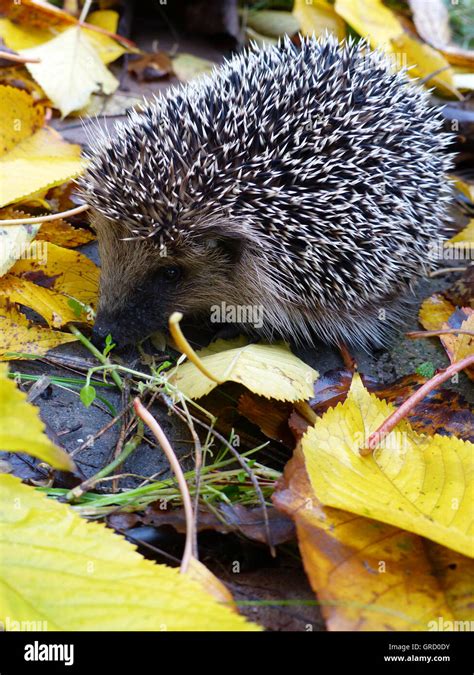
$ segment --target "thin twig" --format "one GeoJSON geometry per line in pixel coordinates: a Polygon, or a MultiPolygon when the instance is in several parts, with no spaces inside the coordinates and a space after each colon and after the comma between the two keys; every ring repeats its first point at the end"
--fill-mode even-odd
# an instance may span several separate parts
{"type": "Polygon", "coordinates": [[[158,422],[153,416],[142,404],[138,396],[134,401],[134,408],[136,413],[150,429],[158,441],[167,458],[174,473],[181,493],[185,515],[186,523],[186,535],[185,546],[180,569],[181,573],[187,573],[192,556],[193,542],[193,530],[194,525],[193,510],[189,490],[180,464],[166,436],[158,422]]]}
{"type": "Polygon", "coordinates": [[[23,64],[28,63],[40,63],[42,59],[36,58],[26,57],[16,54],[10,52],[0,51],[0,59],[4,59],[10,61],[23,64]]]}
{"type": "Polygon", "coordinates": [[[6,219],[4,220],[0,219],[0,227],[7,226],[16,226],[26,224],[39,224],[45,222],[53,221],[73,216],[83,212],[89,209],[88,205],[84,204],[74,208],[63,212],[52,214],[42,216],[12,219],[6,219]]]}
{"type": "Polygon", "coordinates": [[[474,354],[452,364],[448,367],[438,373],[424,384],[413,394],[379,426],[379,428],[370,435],[365,446],[359,449],[359,453],[363,456],[371,454],[374,450],[394,428],[428,393],[457,373],[471,365],[474,364],[474,354]]]}
{"type": "Polygon", "coordinates": [[[451,267],[441,268],[432,272],[430,272],[428,276],[431,278],[433,278],[437,276],[441,276],[445,274],[463,272],[467,270],[469,268],[466,266],[464,267],[451,267]]]}
{"type": "Polygon", "coordinates": [[[468,335],[474,337],[474,331],[465,330],[461,329],[456,329],[444,329],[429,331],[415,331],[406,333],[406,337],[412,339],[434,337],[442,335],[451,334],[457,334],[468,335]]]}

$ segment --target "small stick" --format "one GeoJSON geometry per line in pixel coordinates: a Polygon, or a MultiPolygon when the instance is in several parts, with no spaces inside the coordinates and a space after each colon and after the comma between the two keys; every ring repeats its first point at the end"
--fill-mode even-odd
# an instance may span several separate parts
{"type": "Polygon", "coordinates": [[[442,330],[424,331],[415,331],[407,333],[406,332],[406,336],[411,339],[433,337],[448,334],[457,334],[468,335],[474,337],[474,331],[465,330],[459,329],[440,329],[442,330]]]}
{"type": "Polygon", "coordinates": [[[18,63],[40,63],[42,59],[34,58],[24,57],[20,55],[9,52],[0,51],[0,59],[4,59],[10,61],[18,63]]]}
{"type": "Polygon", "coordinates": [[[45,222],[57,220],[75,215],[85,211],[90,208],[86,203],[72,209],[62,212],[43,216],[12,219],[6,219],[4,220],[0,219],[0,228],[3,226],[16,226],[26,224],[39,224],[45,222]]]}
{"type": "Polygon", "coordinates": [[[466,271],[468,268],[467,266],[465,267],[451,267],[441,268],[432,272],[427,275],[431,278],[432,278],[446,274],[453,273],[462,272],[466,271]]]}
{"type": "Polygon", "coordinates": [[[164,432],[159,424],[153,416],[142,404],[138,397],[134,399],[134,408],[136,413],[140,418],[149,428],[157,439],[167,458],[176,477],[183,501],[186,523],[186,535],[185,546],[180,569],[181,573],[187,573],[192,555],[194,534],[193,536],[194,523],[193,509],[189,490],[182,469],[176,456],[164,432]]]}
{"type": "Polygon", "coordinates": [[[360,455],[365,456],[371,454],[374,450],[394,428],[427,394],[458,372],[471,365],[474,364],[474,354],[452,364],[448,367],[438,373],[424,384],[384,421],[380,427],[369,436],[365,446],[359,449],[360,455]]]}

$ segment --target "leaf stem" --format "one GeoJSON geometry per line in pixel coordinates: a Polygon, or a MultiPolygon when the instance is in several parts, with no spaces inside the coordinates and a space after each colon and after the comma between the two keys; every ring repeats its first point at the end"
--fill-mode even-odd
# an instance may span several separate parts
{"type": "Polygon", "coordinates": [[[164,432],[159,424],[153,416],[142,404],[138,397],[134,399],[134,408],[136,413],[150,429],[158,441],[166,456],[176,477],[182,497],[186,523],[186,535],[185,546],[180,569],[181,573],[187,573],[189,566],[192,557],[194,534],[194,524],[193,509],[189,490],[180,464],[164,432]]]}
{"type": "MultiPolygon", "coordinates": [[[[103,365],[107,367],[112,365],[107,357],[104,356],[81,332],[74,324],[69,324],[69,330],[103,365]]],[[[111,369],[110,374],[115,383],[120,390],[124,389],[123,388],[123,383],[119,375],[115,370],[111,369]]]]}
{"type": "Polygon", "coordinates": [[[458,372],[471,365],[474,364],[474,354],[452,364],[448,367],[438,373],[424,384],[413,394],[396,410],[388,417],[385,420],[380,427],[369,436],[365,446],[359,449],[360,455],[365,456],[371,454],[374,450],[394,428],[427,394],[458,372]]]}

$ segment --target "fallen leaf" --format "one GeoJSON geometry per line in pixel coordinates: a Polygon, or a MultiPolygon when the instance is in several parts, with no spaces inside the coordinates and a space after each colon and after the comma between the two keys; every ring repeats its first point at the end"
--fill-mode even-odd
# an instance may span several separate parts
{"type": "MultiPolygon", "coordinates": [[[[316,371],[292,354],[288,347],[281,345],[250,344],[231,349],[224,349],[232,344],[219,339],[211,347],[198,353],[206,368],[222,382],[231,381],[242,384],[255,393],[277,400],[294,401],[305,400],[311,396],[313,383],[318,375],[316,371]]],[[[216,382],[209,379],[198,370],[194,364],[188,362],[179,366],[171,380],[183,393],[191,398],[199,398],[207,394],[217,386],[216,382]]]]}
{"type": "MultiPolygon", "coordinates": [[[[210,511],[201,509],[198,514],[197,523],[198,531],[213,530],[222,533],[239,532],[248,539],[264,544],[268,543],[262,507],[247,507],[241,504],[230,504],[222,503],[213,508],[218,515],[210,511]]],[[[135,515],[138,522],[156,527],[164,525],[171,525],[177,532],[186,533],[186,522],[183,508],[163,509],[162,502],[149,504],[143,515],[135,515]]],[[[292,521],[272,507],[266,507],[272,543],[277,546],[294,538],[294,529],[292,521]]],[[[120,518],[129,514],[119,514],[107,517],[113,528],[117,519],[117,527],[122,527],[120,518]]]]}
{"type": "Polygon", "coordinates": [[[404,30],[404,26],[396,14],[383,4],[382,0],[335,0],[335,11],[355,30],[363,37],[367,39],[372,48],[380,48],[393,57],[393,65],[399,68],[404,67],[411,67],[406,73],[411,77],[429,77],[428,86],[436,86],[446,93],[461,97],[454,84],[452,68],[440,52],[408,35],[404,30]],[[444,68],[443,72],[433,75],[439,68],[444,68]]]}
{"type": "Polygon", "coordinates": [[[36,237],[36,241],[47,241],[59,246],[69,248],[75,248],[94,240],[95,236],[93,232],[84,228],[73,227],[70,223],[62,219],[54,221],[49,221],[42,223],[36,237]]]}
{"type": "Polygon", "coordinates": [[[248,622],[229,607],[216,601],[195,581],[177,569],[155,564],[139,555],[133,546],[100,523],[84,521],[68,506],[49,499],[11,475],[0,475],[0,568],[1,621],[44,621],[46,630],[98,630],[102,631],[125,630],[216,630],[261,630],[257,625],[248,622]]]}
{"type": "Polygon", "coordinates": [[[13,356],[12,353],[43,355],[53,348],[62,344],[76,341],[75,337],[71,334],[45,328],[31,324],[21,312],[13,304],[0,300],[0,361],[27,358],[22,356],[13,356]]]}
{"type": "Polygon", "coordinates": [[[387,523],[423,536],[470,557],[474,556],[473,540],[470,533],[474,516],[474,480],[472,460],[472,444],[453,437],[449,438],[439,435],[429,437],[415,432],[405,420],[401,421],[374,453],[362,458],[358,451],[369,436],[395,409],[391,404],[380,400],[364,388],[359,375],[355,375],[346,401],[331,409],[304,435],[302,445],[306,466],[315,495],[324,504],[387,523]]]}
{"type": "Polygon", "coordinates": [[[164,52],[159,52],[155,53],[148,53],[128,62],[128,72],[134,75],[139,82],[149,81],[153,81],[166,78],[173,74],[173,69],[172,62],[168,55],[164,52]]]}
{"type": "Polygon", "coordinates": [[[74,110],[78,110],[86,106],[90,98],[91,94],[99,92],[106,94],[112,94],[118,86],[118,81],[106,67],[103,63],[96,49],[82,29],[78,27],[71,27],[48,42],[36,47],[19,51],[22,56],[40,59],[40,63],[27,63],[26,67],[64,117],[74,110]]]}
{"type": "MultiPolygon", "coordinates": [[[[87,28],[82,29],[90,42],[95,48],[101,60],[106,65],[116,60],[129,50],[128,50],[113,38],[87,28]]],[[[116,33],[119,19],[119,13],[113,10],[98,10],[87,15],[87,24],[97,26],[106,30],[110,33],[116,33]]]]}
{"type": "Polygon", "coordinates": [[[172,58],[172,68],[177,78],[181,81],[186,82],[202,75],[211,73],[217,63],[186,53],[181,53],[172,58]]]}
{"type": "Polygon", "coordinates": [[[470,200],[470,202],[474,203],[474,183],[466,181],[461,179],[456,176],[451,176],[450,178],[455,187],[466,197],[470,200]]]}
{"type": "Polygon", "coordinates": [[[429,45],[417,40],[406,33],[402,33],[391,40],[395,52],[403,55],[406,60],[406,64],[409,68],[408,75],[415,78],[424,78],[428,87],[434,86],[448,95],[457,95],[461,97],[455,86],[453,76],[453,72],[448,62],[442,53],[433,48],[429,45]]]}
{"type": "MultiPolygon", "coordinates": [[[[39,286],[27,280],[12,274],[8,274],[0,279],[0,296],[18,304],[31,308],[43,317],[47,322],[49,326],[57,328],[63,326],[69,322],[78,321],[88,322],[85,312],[79,317],[70,304],[70,299],[64,295],[53,290],[39,286]]],[[[88,320],[92,323],[92,319],[88,320]]]]}
{"type": "Polygon", "coordinates": [[[85,166],[85,162],[80,158],[80,147],[64,141],[53,129],[45,128],[39,130],[31,136],[18,143],[15,147],[0,158],[0,207],[13,203],[17,203],[30,197],[42,189],[53,187],[79,175],[85,166]]]}
{"type": "Polygon", "coordinates": [[[305,569],[311,585],[317,596],[329,630],[372,631],[432,630],[433,623],[441,616],[446,620],[473,620],[472,576],[474,571],[474,563],[467,558],[403,530],[337,509],[322,505],[314,494],[305,468],[302,450],[297,448],[293,457],[285,468],[284,479],[273,495],[274,504],[295,520],[299,545],[305,569]]]}
{"type": "Polygon", "coordinates": [[[18,214],[9,213],[8,210],[2,210],[0,217],[0,278],[13,266],[18,258],[35,254],[37,246],[31,243],[39,229],[39,225],[25,225],[1,227],[1,219],[16,218],[18,214]]]}
{"type": "Polygon", "coordinates": [[[370,45],[374,48],[380,47],[386,51],[391,51],[391,40],[399,36],[403,31],[403,27],[396,15],[383,4],[382,0],[336,0],[334,7],[336,13],[341,17],[358,33],[369,41],[370,45]]]}
{"type": "Polygon", "coordinates": [[[13,274],[71,297],[86,305],[95,306],[97,300],[99,277],[99,269],[89,258],[77,251],[59,247],[49,242],[44,242],[45,249],[44,254],[44,260],[31,259],[18,260],[11,270],[13,274]]]}
{"type": "Polygon", "coordinates": [[[299,21],[292,13],[287,11],[265,10],[258,10],[247,13],[246,20],[248,26],[259,34],[276,38],[281,37],[285,35],[292,36],[298,32],[299,26],[299,21]]]}
{"type": "Polygon", "coordinates": [[[474,65],[474,51],[462,48],[453,42],[451,33],[448,9],[442,0],[431,0],[427,3],[426,0],[409,0],[409,4],[412,11],[414,24],[421,38],[426,42],[444,53],[446,57],[451,63],[473,67],[474,65]]]}
{"type": "MultiPolygon", "coordinates": [[[[53,7],[53,14],[49,11],[52,6],[43,4],[40,6],[36,3],[32,6],[31,0],[21,1],[21,8],[17,2],[10,3],[10,7],[6,7],[9,3],[2,0],[0,4],[4,14],[8,14],[10,18],[0,19],[0,35],[7,47],[16,51],[37,47],[50,41],[71,27],[79,25],[77,19],[69,14],[53,7]],[[26,11],[22,11],[24,5],[26,11]]],[[[103,63],[108,64],[115,60],[128,51],[132,51],[133,44],[128,41],[129,49],[119,42],[123,39],[116,33],[119,17],[118,12],[111,10],[99,10],[88,14],[86,23],[81,29],[96,49],[103,63]],[[109,32],[115,34],[115,38],[92,29],[86,26],[96,26],[109,32]]]]}
{"type": "Polygon", "coordinates": [[[441,294],[436,293],[423,301],[419,311],[419,320],[424,329],[429,331],[441,329],[455,310],[455,307],[441,294]]]}
{"type": "Polygon", "coordinates": [[[313,35],[313,32],[318,38],[327,31],[337,36],[338,40],[343,40],[346,35],[346,25],[344,21],[336,12],[333,5],[325,0],[313,0],[310,4],[304,0],[295,0],[293,8],[293,14],[298,21],[300,26],[300,30],[303,35],[313,35]]]}
{"type": "Polygon", "coordinates": [[[0,364],[0,447],[2,451],[26,453],[43,461],[55,468],[66,471],[75,471],[75,464],[66,452],[53,444],[45,434],[45,426],[39,416],[39,409],[27,401],[27,395],[17,387],[14,381],[8,378],[8,373],[6,364],[0,364]]]}
{"type": "Polygon", "coordinates": [[[42,126],[44,118],[44,108],[40,105],[36,105],[32,96],[26,92],[11,86],[0,85],[0,157],[3,156],[20,142],[29,136],[35,131],[42,126]]]}

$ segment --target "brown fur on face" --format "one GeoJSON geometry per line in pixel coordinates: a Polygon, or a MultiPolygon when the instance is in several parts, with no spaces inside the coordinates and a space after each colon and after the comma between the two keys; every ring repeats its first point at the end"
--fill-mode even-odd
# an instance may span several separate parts
{"type": "Polygon", "coordinates": [[[92,223],[97,231],[101,263],[100,299],[95,327],[96,337],[104,338],[109,332],[115,341],[122,345],[133,343],[156,331],[167,328],[169,316],[175,311],[181,312],[186,319],[192,318],[208,323],[212,307],[225,302],[228,306],[263,305],[262,290],[266,287],[262,254],[252,236],[240,225],[224,228],[220,225],[200,226],[198,238],[192,234],[162,247],[153,239],[130,239],[130,229],[95,212],[92,223]],[[181,276],[175,281],[168,280],[165,275],[170,268],[181,269],[181,276]]]}

